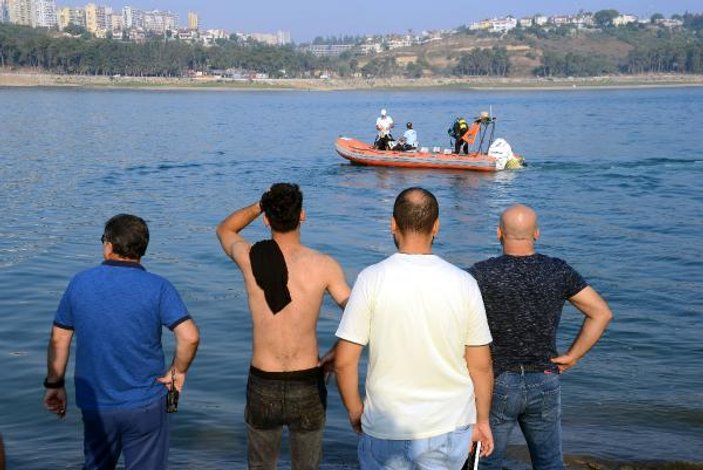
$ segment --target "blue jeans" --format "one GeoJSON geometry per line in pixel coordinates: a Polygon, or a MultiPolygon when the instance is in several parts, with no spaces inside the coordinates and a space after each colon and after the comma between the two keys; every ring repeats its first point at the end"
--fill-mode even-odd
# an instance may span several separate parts
{"type": "Polygon", "coordinates": [[[493,399],[490,415],[490,423],[495,443],[494,451],[491,456],[480,460],[480,470],[502,469],[502,463],[512,430],[518,423],[528,444],[533,470],[560,470],[564,468],[561,441],[561,404],[560,375],[555,373],[529,372],[525,373],[513,372],[503,372],[495,379],[493,399]]]}
{"type": "Polygon", "coordinates": [[[166,395],[143,408],[106,410],[82,410],[84,426],[84,470],[93,470],[114,469],[117,464],[120,454],[124,453],[125,469],[167,469],[167,464],[170,434],[168,417],[166,413],[166,395]]]}
{"type": "Polygon", "coordinates": [[[448,433],[424,439],[410,440],[389,440],[375,438],[366,434],[362,435],[358,447],[358,456],[361,470],[399,470],[410,469],[414,470],[451,469],[460,469],[468,457],[469,447],[471,443],[472,426],[465,426],[448,433]]]}

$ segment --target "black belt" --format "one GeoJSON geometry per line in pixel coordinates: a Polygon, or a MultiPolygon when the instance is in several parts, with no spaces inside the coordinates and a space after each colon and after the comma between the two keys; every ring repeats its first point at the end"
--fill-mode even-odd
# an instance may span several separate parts
{"type": "Polygon", "coordinates": [[[274,372],[264,371],[250,365],[250,374],[257,377],[270,380],[283,380],[292,381],[315,382],[322,379],[324,375],[324,372],[321,367],[316,367],[304,370],[280,372],[274,372]]]}
{"type": "Polygon", "coordinates": [[[519,364],[507,367],[500,368],[500,372],[508,372],[524,374],[525,373],[558,373],[558,366],[551,364],[546,366],[542,365],[519,364]]]}

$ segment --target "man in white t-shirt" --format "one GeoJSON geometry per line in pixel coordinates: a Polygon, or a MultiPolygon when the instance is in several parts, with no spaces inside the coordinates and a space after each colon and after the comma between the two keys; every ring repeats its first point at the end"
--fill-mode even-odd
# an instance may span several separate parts
{"type": "Polygon", "coordinates": [[[432,242],[439,229],[438,204],[433,194],[423,188],[409,188],[400,193],[395,202],[390,229],[399,252],[365,269],[359,274],[336,334],[340,339],[336,353],[335,367],[339,390],[353,429],[361,435],[358,452],[361,468],[460,468],[467,458],[472,441],[482,441],[482,455],[491,454],[493,447],[489,418],[493,379],[489,344],[492,340],[488,327],[482,298],[476,281],[466,272],[432,254],[432,242]],[[362,350],[367,344],[369,348],[365,400],[360,397],[358,367],[362,350]]]}
{"type": "Polygon", "coordinates": [[[378,132],[375,143],[374,142],[375,147],[384,150],[389,150],[389,144],[393,139],[391,134],[391,130],[394,126],[394,122],[391,116],[387,114],[386,109],[382,109],[380,117],[377,118],[376,123],[376,128],[378,132]]]}

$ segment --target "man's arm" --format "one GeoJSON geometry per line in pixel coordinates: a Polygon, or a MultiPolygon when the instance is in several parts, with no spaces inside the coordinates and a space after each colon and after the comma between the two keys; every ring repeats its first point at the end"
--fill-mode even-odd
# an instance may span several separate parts
{"type": "Polygon", "coordinates": [[[175,376],[175,388],[180,392],[184,384],[186,373],[192,362],[196,354],[199,343],[199,331],[193,320],[189,319],[176,326],[173,330],[176,342],[176,347],[173,360],[172,365],[164,376],[156,380],[168,387],[173,382],[172,375],[175,376]]]}
{"type": "Polygon", "coordinates": [[[218,238],[225,253],[239,265],[241,266],[242,256],[248,256],[250,245],[239,233],[262,213],[259,201],[232,213],[219,224],[216,230],[218,238]]]}
{"type": "Polygon", "coordinates": [[[328,257],[330,263],[329,263],[327,291],[336,303],[343,309],[345,307],[350,295],[351,290],[345,279],[344,273],[339,263],[332,258],[328,257]]]}
{"type": "Polygon", "coordinates": [[[47,373],[45,385],[62,384],[58,387],[46,389],[43,401],[45,407],[51,412],[57,414],[61,419],[65,415],[67,408],[67,395],[63,383],[65,379],[65,373],[68,362],[73,334],[73,330],[70,330],[53,326],[52,329],[47,352],[47,373]]]}
{"type": "Polygon", "coordinates": [[[348,412],[348,416],[353,430],[359,434],[362,432],[361,423],[361,418],[363,411],[363,402],[359,390],[359,379],[358,368],[363,346],[355,343],[344,340],[340,340],[337,345],[335,359],[335,370],[337,377],[337,385],[344,405],[348,412]]]}
{"type": "Polygon", "coordinates": [[[494,442],[489,422],[489,418],[493,389],[493,373],[490,349],[488,345],[481,346],[465,346],[465,358],[470,376],[473,383],[475,396],[477,415],[477,421],[474,427],[472,438],[472,442],[480,441],[482,443],[481,450],[481,456],[488,456],[493,452],[494,442]]]}
{"type": "Polygon", "coordinates": [[[554,363],[558,365],[560,372],[564,372],[572,367],[593,347],[603,334],[613,315],[605,300],[591,287],[587,286],[578,293],[568,299],[577,309],[583,313],[586,317],[576,338],[569,349],[566,353],[551,360],[554,363]]]}
{"type": "MultiPolygon", "coordinates": [[[[329,269],[327,291],[333,299],[342,309],[346,306],[351,290],[347,283],[341,266],[332,258],[328,256],[329,264],[329,269]]],[[[320,358],[319,365],[325,372],[325,381],[330,375],[334,373],[334,365],[337,342],[320,358]]]]}

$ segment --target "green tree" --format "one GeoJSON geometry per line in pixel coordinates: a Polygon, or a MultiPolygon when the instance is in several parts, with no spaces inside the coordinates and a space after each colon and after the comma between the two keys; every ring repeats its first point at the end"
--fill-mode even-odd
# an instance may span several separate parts
{"type": "Polygon", "coordinates": [[[79,36],[88,31],[82,26],[75,24],[72,23],[68,25],[62,30],[65,32],[72,35],[79,36]]]}
{"type": "Polygon", "coordinates": [[[608,9],[597,11],[593,16],[594,22],[602,28],[611,27],[614,19],[620,15],[618,11],[613,9],[608,9]]]}

